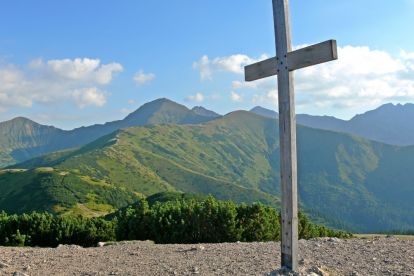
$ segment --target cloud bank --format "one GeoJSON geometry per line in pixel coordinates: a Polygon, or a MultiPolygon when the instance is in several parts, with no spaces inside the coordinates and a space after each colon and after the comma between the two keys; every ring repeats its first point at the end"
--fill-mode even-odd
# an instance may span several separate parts
{"type": "Polygon", "coordinates": [[[200,71],[200,78],[203,80],[212,80],[214,73],[219,72],[228,72],[240,74],[244,73],[244,66],[255,62],[262,59],[266,59],[268,57],[265,55],[263,55],[257,59],[254,59],[246,55],[237,54],[225,57],[218,57],[211,60],[209,58],[206,54],[198,61],[193,63],[193,68],[200,71]]]}
{"type": "Polygon", "coordinates": [[[45,104],[55,104],[69,101],[75,104],[80,108],[91,106],[104,106],[108,93],[103,90],[105,86],[111,83],[115,74],[123,71],[122,64],[116,63],[102,64],[99,59],[81,58],[74,59],[60,59],[44,61],[41,59],[32,60],[28,65],[23,68],[19,68],[14,65],[6,65],[0,66],[0,104],[5,112],[8,108],[19,107],[31,107],[34,103],[45,104]]]}
{"type": "MultiPolygon", "coordinates": [[[[297,104],[305,108],[310,106],[314,107],[342,109],[349,108],[362,108],[366,110],[387,102],[414,102],[414,53],[401,51],[397,56],[393,56],[385,51],[371,49],[367,47],[344,46],[338,48],[339,59],[331,62],[318,65],[295,71],[295,80],[296,100],[297,104]]],[[[248,64],[264,59],[267,55],[257,58],[239,54],[225,57],[220,57],[211,59],[204,55],[199,61],[194,63],[193,67],[200,71],[201,79],[211,79],[223,72],[233,73],[236,79],[230,84],[234,92],[244,91],[244,96],[249,95],[252,103],[256,104],[277,103],[276,78],[269,78],[249,83],[242,81],[243,67],[248,64]]]]}

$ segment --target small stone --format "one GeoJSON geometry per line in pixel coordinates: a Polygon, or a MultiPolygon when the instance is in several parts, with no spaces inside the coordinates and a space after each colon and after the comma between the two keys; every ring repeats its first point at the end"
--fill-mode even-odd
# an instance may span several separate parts
{"type": "Polygon", "coordinates": [[[375,261],[378,259],[375,257],[373,257],[372,260],[375,261]]]}
{"type": "Polygon", "coordinates": [[[321,268],[316,266],[313,266],[309,271],[311,274],[313,276],[312,273],[314,273],[315,275],[322,276],[326,276],[330,274],[326,272],[321,268]]]}
{"type": "Polygon", "coordinates": [[[18,271],[17,271],[13,273],[13,276],[28,276],[28,275],[22,272],[18,271]]]}
{"type": "Polygon", "coordinates": [[[199,274],[200,272],[198,267],[193,267],[193,273],[195,274],[199,274]]]}
{"type": "Polygon", "coordinates": [[[199,251],[200,249],[201,251],[205,249],[205,247],[201,245],[199,245],[198,247],[199,251]]]}
{"type": "Polygon", "coordinates": [[[331,242],[340,242],[342,241],[338,238],[334,237],[332,237],[328,238],[328,241],[331,242]]]}

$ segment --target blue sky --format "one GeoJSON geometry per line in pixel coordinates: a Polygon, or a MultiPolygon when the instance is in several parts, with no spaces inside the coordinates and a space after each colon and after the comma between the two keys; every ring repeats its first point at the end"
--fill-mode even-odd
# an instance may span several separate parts
{"type": "MultiPolygon", "coordinates": [[[[256,105],[277,109],[276,77],[249,84],[243,82],[242,66],[275,54],[271,0],[236,0],[114,1],[41,1],[5,0],[0,3],[0,122],[16,116],[27,116],[41,123],[50,124],[67,129],[79,126],[119,119],[146,102],[161,97],[166,97],[190,107],[199,104],[223,114],[236,109],[249,109],[256,105]]],[[[298,113],[325,114],[347,119],[354,115],[388,102],[401,103],[414,102],[414,37],[411,30],[414,25],[414,0],[380,1],[366,0],[362,1],[290,0],[293,44],[297,46],[316,43],[332,38],[338,40],[340,60],[296,72],[296,100],[298,113]]]]}

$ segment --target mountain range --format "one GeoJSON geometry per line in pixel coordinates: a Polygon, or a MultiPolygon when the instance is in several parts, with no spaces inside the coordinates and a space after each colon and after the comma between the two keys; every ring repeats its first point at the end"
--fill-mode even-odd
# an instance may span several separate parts
{"type": "MultiPolygon", "coordinates": [[[[232,199],[242,203],[258,201],[275,206],[279,206],[279,166],[278,121],[253,112],[237,111],[221,116],[202,108],[189,109],[166,99],[160,99],[142,106],[123,120],[66,131],[37,124],[27,119],[19,118],[0,124],[1,138],[0,156],[6,157],[7,165],[26,160],[0,171],[0,208],[11,213],[44,210],[62,214],[72,213],[93,216],[105,214],[134,201],[141,195],[149,195],[164,191],[176,191],[209,194],[221,199],[232,199]],[[7,152],[8,145],[15,148],[7,152]],[[16,155],[16,151],[27,154],[16,155]],[[20,155],[20,160],[13,158],[20,155]]],[[[371,232],[414,228],[414,207],[411,203],[414,193],[414,146],[395,146],[373,141],[346,133],[298,125],[298,145],[299,195],[301,207],[314,218],[334,227],[356,232],[371,232]]]]}
{"type": "MultiPolygon", "coordinates": [[[[121,120],[78,128],[68,131],[53,127],[39,124],[29,119],[21,117],[0,123],[0,168],[15,164],[41,155],[84,145],[96,139],[119,129],[136,126],[140,126],[152,124],[196,124],[210,121],[222,117],[217,113],[199,106],[190,109],[167,99],[158,99],[144,105],[121,120]]],[[[372,140],[394,145],[414,145],[414,119],[414,104],[397,105],[387,104],[376,109],[354,117],[348,121],[329,116],[318,116],[302,114],[297,115],[298,124],[315,128],[353,134],[372,140]]],[[[249,111],[270,118],[278,118],[277,112],[258,106],[249,111]]]]}
{"type": "MultiPolygon", "coordinates": [[[[309,127],[348,133],[363,137],[369,139],[393,145],[399,145],[401,146],[414,144],[414,104],[407,103],[403,105],[399,104],[395,105],[390,103],[383,105],[376,109],[355,116],[349,120],[343,120],[330,116],[318,116],[303,114],[298,114],[296,117],[297,123],[309,127]]],[[[271,118],[278,118],[278,113],[274,111],[260,107],[255,107],[249,111],[271,118]]]]}
{"type": "Polygon", "coordinates": [[[145,104],[138,109],[121,120],[84,127],[77,128],[69,131],[62,130],[51,126],[45,126],[37,123],[26,118],[20,117],[4,122],[0,123],[0,168],[27,160],[38,156],[56,151],[82,146],[112,132],[122,128],[154,124],[195,124],[205,122],[213,119],[220,115],[201,107],[197,107],[191,110],[184,106],[171,101],[167,99],[159,99],[145,104]]]}

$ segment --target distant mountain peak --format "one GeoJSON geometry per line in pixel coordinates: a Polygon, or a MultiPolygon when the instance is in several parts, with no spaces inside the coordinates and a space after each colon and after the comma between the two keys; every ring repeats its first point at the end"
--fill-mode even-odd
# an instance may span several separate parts
{"type": "Polygon", "coordinates": [[[17,117],[16,117],[10,120],[3,122],[4,123],[14,123],[18,122],[27,123],[32,123],[37,124],[37,123],[25,117],[19,116],[17,117]]]}
{"type": "Polygon", "coordinates": [[[28,128],[38,127],[51,128],[55,128],[50,126],[42,125],[25,117],[21,117],[19,116],[7,121],[1,122],[0,123],[0,133],[5,131],[8,132],[12,129],[18,129],[23,127],[28,128]]]}
{"type": "Polygon", "coordinates": [[[266,117],[272,118],[274,119],[279,117],[277,112],[260,106],[256,106],[250,110],[250,112],[266,117]]]}
{"type": "Polygon", "coordinates": [[[221,115],[211,110],[209,110],[201,106],[196,106],[191,109],[194,113],[195,113],[202,116],[210,117],[214,118],[222,116],[221,115]]]}
{"type": "Polygon", "coordinates": [[[389,118],[391,120],[399,118],[399,119],[404,120],[405,118],[410,121],[410,117],[414,115],[414,104],[410,103],[400,104],[402,103],[395,104],[391,103],[387,103],[382,105],[375,109],[354,116],[350,121],[362,120],[361,118],[367,119],[372,117],[377,120],[380,119],[376,116],[380,116],[381,120],[389,118]]]}

